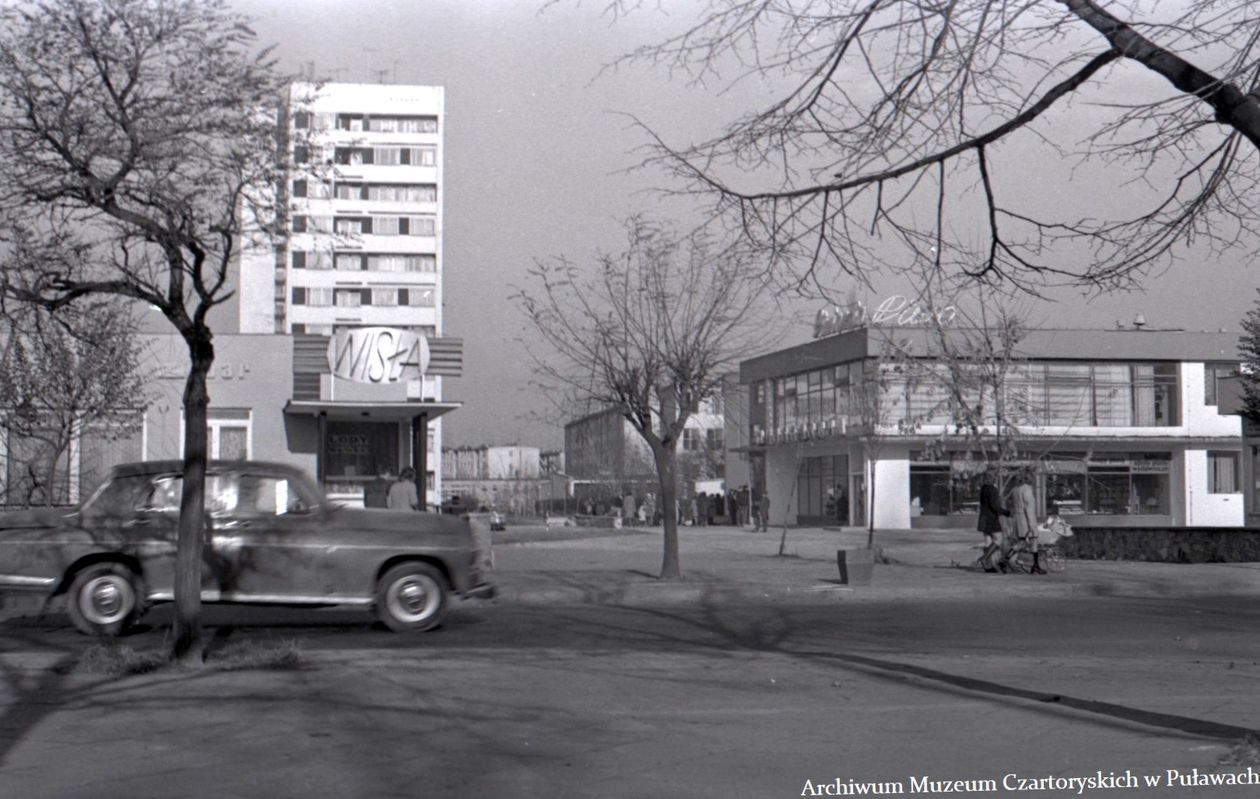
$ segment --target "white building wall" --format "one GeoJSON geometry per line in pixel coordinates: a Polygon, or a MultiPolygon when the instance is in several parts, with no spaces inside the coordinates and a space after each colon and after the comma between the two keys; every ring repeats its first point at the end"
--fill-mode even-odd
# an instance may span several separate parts
{"type": "Polygon", "coordinates": [[[1207,449],[1186,450],[1184,458],[1185,464],[1184,497],[1187,526],[1242,527],[1245,520],[1243,493],[1217,494],[1209,493],[1209,470],[1207,449]]]}
{"type": "MultiPolygon", "coordinates": [[[[1209,471],[1208,448],[1200,449],[1185,450],[1182,486],[1185,524],[1189,526],[1243,526],[1245,521],[1243,493],[1217,494],[1209,493],[1209,471]]],[[[1205,364],[1185,361],[1180,369],[1184,430],[1188,436],[1232,436],[1236,441],[1210,449],[1219,450],[1241,450],[1241,418],[1236,415],[1221,415],[1217,407],[1204,405],[1205,364]]]]}
{"type": "Polygon", "coordinates": [[[866,462],[867,476],[868,506],[875,508],[873,516],[876,529],[906,529],[910,527],[910,464],[908,447],[885,447],[879,460],[866,462]],[[873,504],[869,500],[872,470],[875,478],[874,487],[875,495],[873,504]]]}

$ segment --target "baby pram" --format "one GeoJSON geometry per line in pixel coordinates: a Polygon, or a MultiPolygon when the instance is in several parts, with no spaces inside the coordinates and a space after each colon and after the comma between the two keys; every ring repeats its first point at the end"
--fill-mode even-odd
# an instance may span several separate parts
{"type": "Polygon", "coordinates": [[[1035,561],[1032,542],[1028,539],[1035,535],[1037,544],[1036,548],[1041,556],[1041,565],[1047,572],[1062,572],[1065,567],[1065,559],[1060,544],[1061,539],[1073,536],[1072,527],[1058,515],[1052,515],[1036,527],[1029,538],[1018,538],[1014,540],[1010,549],[1007,553],[1006,561],[1010,569],[1026,573],[1032,573],[1035,561]]]}

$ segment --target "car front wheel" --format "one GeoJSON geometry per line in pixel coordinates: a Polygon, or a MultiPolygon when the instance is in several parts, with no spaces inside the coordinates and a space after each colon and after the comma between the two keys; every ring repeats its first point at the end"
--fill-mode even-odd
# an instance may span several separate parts
{"type": "Polygon", "coordinates": [[[390,569],[383,575],[378,583],[376,594],[376,613],[379,620],[395,632],[429,630],[438,626],[444,617],[449,601],[449,592],[445,578],[434,566],[424,563],[404,563],[390,569]]]}
{"type": "Polygon", "coordinates": [[[139,578],[125,566],[115,563],[100,563],[86,567],[77,574],[70,588],[68,598],[68,611],[71,621],[80,632],[90,635],[112,637],[121,633],[142,614],[143,592],[139,578]]]}

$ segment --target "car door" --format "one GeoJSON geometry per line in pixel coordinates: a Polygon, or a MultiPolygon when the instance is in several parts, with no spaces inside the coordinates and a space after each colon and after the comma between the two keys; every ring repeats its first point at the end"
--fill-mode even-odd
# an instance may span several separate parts
{"type": "MultiPolygon", "coordinates": [[[[182,476],[178,474],[164,474],[151,478],[148,488],[141,494],[139,502],[123,526],[143,566],[148,590],[151,596],[159,598],[173,598],[174,568],[178,542],[179,509],[182,495],[182,476]]],[[[202,567],[202,593],[217,590],[216,577],[212,570],[202,567]]],[[[209,539],[203,538],[202,556],[204,565],[210,560],[209,539]]],[[[207,478],[207,499],[214,490],[214,480],[207,478]]],[[[211,512],[211,503],[207,500],[207,513],[211,512]]]]}
{"type": "Polygon", "coordinates": [[[328,576],[326,533],[319,523],[319,509],[313,498],[305,495],[301,486],[284,475],[257,471],[244,471],[237,476],[233,507],[214,519],[212,541],[214,555],[223,573],[231,576],[231,582],[224,584],[224,598],[246,601],[315,601],[326,598],[332,589],[328,576]]]}

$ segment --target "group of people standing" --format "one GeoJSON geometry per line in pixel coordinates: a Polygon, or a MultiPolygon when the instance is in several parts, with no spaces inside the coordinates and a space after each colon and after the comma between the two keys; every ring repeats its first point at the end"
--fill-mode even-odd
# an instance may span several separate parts
{"type": "MultiPolygon", "coordinates": [[[[765,492],[743,486],[739,489],[718,493],[697,492],[689,498],[676,500],[676,518],[680,524],[695,526],[726,524],[743,527],[752,524],[757,531],[768,531],[770,501],[765,492]]],[[[648,492],[641,500],[628,491],[611,510],[620,517],[624,525],[645,524],[661,524],[662,514],[655,494],[648,492]]],[[[601,508],[588,498],[583,506],[587,515],[602,513],[601,508]]]]}
{"type": "Polygon", "coordinates": [[[364,506],[406,511],[421,511],[419,496],[415,480],[415,470],[410,467],[405,467],[396,480],[388,467],[374,480],[364,488],[364,506]]]}
{"type": "Polygon", "coordinates": [[[1036,498],[1031,482],[1031,474],[1026,470],[1020,470],[1015,475],[1013,488],[1009,496],[1009,508],[1002,504],[1000,492],[994,483],[992,474],[986,473],[983,479],[980,495],[977,529],[983,534],[985,545],[980,562],[985,571],[990,573],[1007,571],[1007,549],[1002,517],[1010,518],[1013,536],[1026,540],[1034,558],[1032,574],[1047,574],[1041,562],[1041,554],[1038,548],[1036,498]]]}

